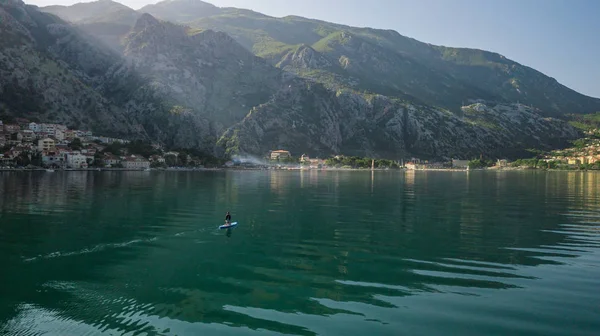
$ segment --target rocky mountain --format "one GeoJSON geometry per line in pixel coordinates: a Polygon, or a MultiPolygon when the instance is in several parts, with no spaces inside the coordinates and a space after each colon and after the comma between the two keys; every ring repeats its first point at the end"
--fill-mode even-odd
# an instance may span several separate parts
{"type": "Polygon", "coordinates": [[[292,149],[297,153],[304,152],[324,156],[340,153],[351,155],[399,158],[414,155],[424,158],[472,158],[484,154],[499,157],[517,157],[526,155],[529,148],[550,148],[563,146],[567,140],[577,136],[577,132],[560,120],[542,117],[539,112],[520,104],[502,105],[487,105],[479,103],[463,107],[461,117],[449,111],[392,99],[379,95],[363,96],[344,90],[332,92],[320,84],[308,84],[280,92],[267,103],[254,108],[240,123],[227,131],[219,141],[219,145],[234,153],[266,153],[275,143],[279,147],[292,149]]]}
{"type": "Polygon", "coordinates": [[[94,36],[108,46],[119,52],[123,51],[122,50],[123,43],[122,39],[131,29],[141,14],[130,8],[119,3],[109,0],[101,0],[93,2],[81,3],[70,6],[52,6],[44,7],[42,11],[58,16],[64,20],[74,24],[81,30],[94,36]]]}
{"type": "MultiPolygon", "coordinates": [[[[219,154],[247,153],[261,155],[275,148],[287,148],[295,154],[324,155],[338,153],[394,158],[415,156],[428,157],[519,156],[525,149],[561,146],[579,135],[575,129],[563,121],[549,117],[549,110],[517,104],[501,89],[487,90],[482,80],[497,81],[496,75],[474,82],[461,79],[457,73],[468,72],[478,67],[455,56],[442,54],[439,48],[408,39],[394,32],[353,28],[299,18],[274,19],[254,12],[229,8],[218,8],[198,1],[173,0],[143,9],[179,22],[189,21],[194,28],[162,21],[147,13],[136,12],[107,0],[67,7],[56,7],[41,9],[25,5],[19,0],[0,2],[0,107],[7,113],[66,123],[104,133],[158,141],[170,146],[199,148],[219,154]],[[209,24],[220,31],[204,28],[209,24]],[[98,7],[107,9],[100,15],[98,7]]],[[[582,104],[583,98],[556,100],[549,91],[543,94],[555,104],[582,104]]],[[[485,65],[486,70],[503,72],[494,65],[485,65]]],[[[527,80],[522,90],[536,91],[527,80]]],[[[524,67],[515,65],[514,71],[526,71],[524,67]]]]}
{"type": "Polygon", "coordinates": [[[0,107],[5,114],[35,118],[42,121],[63,123],[73,127],[89,129],[102,134],[155,140],[171,146],[200,148],[212,152],[219,128],[225,123],[232,123],[231,115],[241,114],[243,104],[258,104],[269,88],[265,83],[271,78],[277,79],[281,72],[271,67],[266,68],[264,63],[223,33],[190,31],[183,27],[161,22],[148,15],[141,15],[132,31],[125,38],[125,54],[120,54],[106,47],[93,37],[53,16],[39,11],[34,7],[25,5],[19,0],[11,0],[0,3],[0,76],[0,107]]]}
{"type": "Polygon", "coordinates": [[[144,75],[148,85],[162,92],[179,104],[194,110],[208,119],[218,132],[241,120],[252,106],[256,106],[269,100],[270,96],[283,85],[284,77],[281,71],[267,64],[265,60],[255,56],[222,32],[192,30],[185,27],[166,22],[161,22],[147,13],[139,18],[134,28],[126,37],[124,54],[136,71],[144,75]]]}
{"type": "MultiPolygon", "coordinates": [[[[169,0],[143,7],[137,13],[148,13],[161,19],[198,28],[226,32],[242,45],[276,66],[305,78],[316,80],[333,89],[346,88],[394,97],[405,98],[459,112],[462,105],[478,100],[505,103],[519,102],[539,109],[544,115],[559,117],[567,113],[592,113],[600,110],[600,100],[582,95],[562,85],[555,80],[539,72],[510,60],[498,54],[474,49],[444,47],[427,44],[401,35],[394,31],[366,28],[359,28],[293,16],[275,18],[248,10],[233,8],[220,8],[199,0],[169,0]]],[[[98,15],[97,6],[108,6],[109,0],[101,0],[95,3],[81,4],[59,10],[54,6],[48,11],[70,20],[75,12],[88,20],[95,15],[105,19],[105,14],[98,15]]],[[[111,31],[112,37],[106,37],[106,28],[86,27],[87,32],[101,37],[115,48],[120,45],[119,38],[123,31],[115,28],[111,31]]],[[[118,17],[114,20],[120,25],[125,23],[118,17]]],[[[129,25],[133,26],[134,20],[129,20],[129,25]]],[[[121,7],[120,3],[109,8],[121,7]]]]}
{"type": "MultiPolygon", "coordinates": [[[[294,71],[306,77],[316,78],[321,82],[392,96],[399,95],[398,91],[415,97],[427,103],[459,112],[461,104],[475,98],[505,103],[518,102],[540,109],[547,116],[559,116],[565,113],[590,113],[600,110],[600,100],[582,95],[560,84],[554,79],[495,53],[472,49],[436,46],[420,42],[389,30],[352,27],[293,16],[274,18],[250,11],[228,8],[223,8],[212,15],[202,15],[194,19],[184,15],[187,2],[197,4],[202,1],[187,0],[183,1],[172,0],[160,4],[162,9],[172,9],[164,18],[199,28],[225,31],[256,54],[277,64],[303,46],[310,46],[335,67],[328,68],[288,66],[288,70],[294,71]],[[172,11],[178,11],[181,15],[175,15],[172,11]]],[[[154,15],[163,19],[161,12],[157,11],[154,15]]],[[[296,59],[304,55],[295,54],[296,59]]]]}
{"type": "Polygon", "coordinates": [[[118,62],[119,57],[106,50],[96,48],[91,42],[92,38],[82,35],[71,27],[55,17],[43,13],[16,0],[8,0],[0,3],[0,108],[6,113],[62,123],[76,127],[82,127],[117,135],[129,135],[137,133],[135,128],[128,119],[124,110],[113,104],[94,88],[106,70],[118,62]]]}
{"type": "Polygon", "coordinates": [[[147,13],[165,20],[175,22],[186,22],[199,19],[198,18],[206,17],[223,13],[222,9],[206,2],[194,0],[169,0],[145,6],[138,11],[141,13],[147,13]]]}
{"type": "Polygon", "coordinates": [[[137,12],[130,8],[117,2],[109,0],[99,0],[99,1],[80,3],[70,6],[65,6],[57,5],[44,7],[44,12],[50,13],[60,17],[66,21],[73,23],[105,22],[109,21],[113,22],[121,20],[123,15],[137,16],[137,12]]]}

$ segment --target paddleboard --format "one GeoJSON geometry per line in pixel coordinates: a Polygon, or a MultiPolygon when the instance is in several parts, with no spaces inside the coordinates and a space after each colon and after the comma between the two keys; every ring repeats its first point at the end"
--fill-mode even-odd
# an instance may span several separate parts
{"type": "Polygon", "coordinates": [[[238,225],[238,223],[236,222],[232,222],[231,224],[227,225],[223,225],[219,226],[219,229],[225,229],[232,228],[238,225]]]}

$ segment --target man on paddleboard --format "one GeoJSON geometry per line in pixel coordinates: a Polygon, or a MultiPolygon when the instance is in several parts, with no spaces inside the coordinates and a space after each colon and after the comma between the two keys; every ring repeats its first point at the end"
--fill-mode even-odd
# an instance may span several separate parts
{"type": "Polygon", "coordinates": [[[229,211],[226,213],[225,222],[226,225],[230,225],[231,223],[231,216],[229,211]]]}

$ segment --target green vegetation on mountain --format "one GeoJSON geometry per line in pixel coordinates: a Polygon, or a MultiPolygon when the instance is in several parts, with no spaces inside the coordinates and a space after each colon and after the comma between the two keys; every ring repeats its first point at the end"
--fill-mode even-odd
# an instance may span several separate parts
{"type": "MultiPolygon", "coordinates": [[[[568,113],[589,113],[600,109],[600,100],[582,95],[559,84],[554,79],[495,53],[474,49],[434,46],[400,35],[395,31],[352,27],[293,16],[278,18],[269,17],[250,11],[223,8],[197,20],[178,21],[196,27],[224,31],[257,55],[270,60],[272,64],[278,64],[284,55],[300,45],[307,45],[322,53],[333,63],[360,64],[362,72],[349,70],[347,76],[360,77],[361,72],[368,74],[389,74],[394,77],[377,85],[370,85],[357,88],[393,96],[395,91],[400,90],[425,102],[455,110],[459,110],[459,103],[475,99],[483,99],[501,102],[518,102],[536,107],[547,115],[558,116],[568,113]],[[359,39],[362,43],[352,45],[351,38],[359,39]],[[464,87],[463,91],[450,89],[454,87],[464,87]],[[431,92],[440,97],[433,100],[431,92]]],[[[161,17],[161,13],[156,12],[157,17],[161,17]]]]}
{"type": "Polygon", "coordinates": [[[595,113],[586,115],[581,115],[573,114],[569,115],[570,119],[571,119],[570,124],[575,127],[587,133],[588,135],[598,137],[600,138],[600,111],[595,113]]]}

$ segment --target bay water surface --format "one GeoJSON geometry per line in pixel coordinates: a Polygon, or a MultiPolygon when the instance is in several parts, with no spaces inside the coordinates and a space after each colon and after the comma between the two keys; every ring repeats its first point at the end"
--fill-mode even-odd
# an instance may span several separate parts
{"type": "Polygon", "coordinates": [[[221,171],[213,172],[0,172],[0,335],[477,335],[600,335],[600,174],[576,172],[518,172],[282,171],[221,171]],[[240,225],[233,230],[218,230],[228,210],[240,225]]]}

